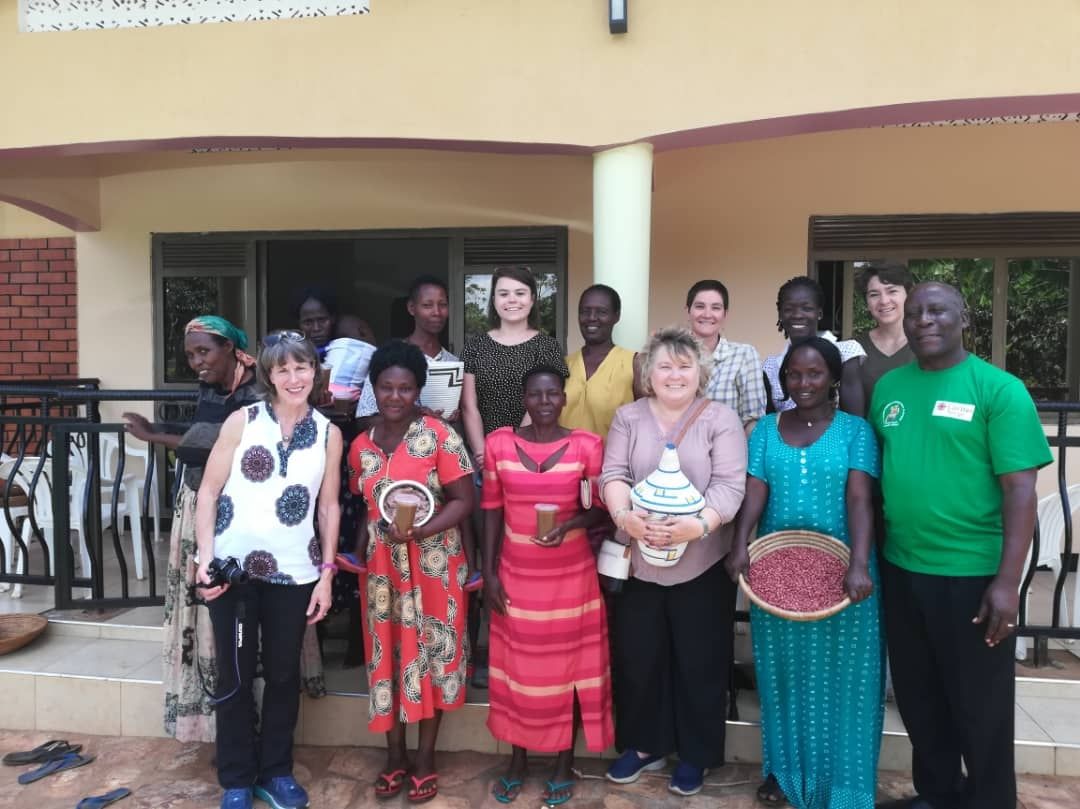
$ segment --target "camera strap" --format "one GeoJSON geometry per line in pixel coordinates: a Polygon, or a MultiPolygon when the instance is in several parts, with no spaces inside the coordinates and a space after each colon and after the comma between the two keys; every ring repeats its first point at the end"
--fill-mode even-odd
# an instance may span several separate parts
{"type": "Polygon", "coordinates": [[[197,678],[203,691],[206,695],[211,706],[216,706],[232,698],[238,693],[240,686],[239,649],[243,646],[243,622],[246,612],[246,605],[242,599],[237,601],[234,622],[234,642],[233,649],[235,681],[234,687],[226,696],[216,697],[214,693],[207,685],[200,666],[200,657],[198,653],[199,647],[197,637],[198,627],[195,628],[196,635],[194,660],[197,678]]]}

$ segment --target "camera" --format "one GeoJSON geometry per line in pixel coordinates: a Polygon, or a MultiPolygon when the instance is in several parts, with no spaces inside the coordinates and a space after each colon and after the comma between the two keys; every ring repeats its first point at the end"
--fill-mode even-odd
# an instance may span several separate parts
{"type": "Polygon", "coordinates": [[[198,584],[197,587],[214,587],[227,584],[231,585],[245,583],[248,579],[248,575],[235,557],[226,557],[225,559],[215,558],[208,564],[208,573],[211,580],[209,584],[198,584]]]}

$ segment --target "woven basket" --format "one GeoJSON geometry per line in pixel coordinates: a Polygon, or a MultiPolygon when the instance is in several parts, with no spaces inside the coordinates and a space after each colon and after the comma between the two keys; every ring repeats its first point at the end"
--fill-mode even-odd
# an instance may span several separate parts
{"type": "MultiPolygon", "coordinates": [[[[850,560],[850,552],[848,546],[833,537],[816,532],[796,530],[789,530],[772,533],[754,540],[748,547],[748,554],[751,563],[779,549],[796,547],[813,548],[827,553],[841,560],[846,565],[850,560]]],[[[740,573],[739,582],[741,588],[752,602],[768,613],[788,620],[806,622],[822,620],[838,613],[851,604],[850,598],[846,596],[840,601],[825,609],[813,612],[795,612],[783,609],[764,601],[753,592],[745,576],[740,573]]]]}
{"type": "Polygon", "coordinates": [[[0,655],[11,652],[31,642],[46,630],[48,624],[47,619],[39,615],[27,614],[5,614],[0,616],[0,655]]]}

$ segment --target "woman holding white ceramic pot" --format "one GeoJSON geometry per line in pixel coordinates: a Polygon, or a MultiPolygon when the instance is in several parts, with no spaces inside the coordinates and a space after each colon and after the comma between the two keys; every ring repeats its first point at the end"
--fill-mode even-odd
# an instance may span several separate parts
{"type": "Polygon", "coordinates": [[[710,374],[709,361],[691,332],[683,328],[665,328],[653,335],[643,355],[642,376],[645,397],[618,409],[609,432],[601,480],[604,500],[624,542],[632,541],[632,574],[621,595],[615,621],[616,743],[624,751],[606,773],[616,783],[633,783],[643,771],[664,768],[666,755],[677,752],[679,759],[668,788],[678,795],[692,795],[701,790],[705,769],[723,764],[729,669],[732,655],[735,588],[721,564],[732,543],[732,523],[743,499],[747,456],[742,421],[730,407],[702,397],[710,374]],[[631,488],[654,471],[668,442],[694,450],[679,452],[682,472],[704,497],[705,506],[699,514],[649,521],[631,506],[631,488]],[[681,557],[670,567],[658,567],[643,559],[639,545],[642,541],[656,548],[671,548],[687,542],[681,557]]]}

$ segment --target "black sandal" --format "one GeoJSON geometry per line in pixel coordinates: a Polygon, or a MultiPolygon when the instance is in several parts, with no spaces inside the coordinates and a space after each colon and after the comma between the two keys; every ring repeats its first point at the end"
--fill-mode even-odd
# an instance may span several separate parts
{"type": "Polygon", "coordinates": [[[758,801],[767,805],[775,805],[786,804],[787,800],[775,777],[770,774],[762,784],[757,788],[756,795],[758,801]]]}
{"type": "Polygon", "coordinates": [[[51,740],[40,745],[32,750],[9,753],[3,757],[3,765],[21,765],[37,763],[44,763],[62,757],[68,753],[78,753],[81,749],[81,745],[77,744],[73,745],[65,740],[51,740]]]}

